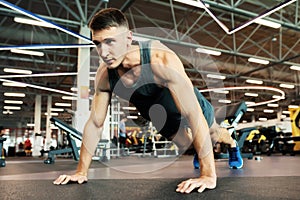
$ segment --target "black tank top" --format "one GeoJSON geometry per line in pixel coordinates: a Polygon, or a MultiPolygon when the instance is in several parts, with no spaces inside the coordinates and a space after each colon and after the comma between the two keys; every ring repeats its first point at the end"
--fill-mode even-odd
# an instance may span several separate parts
{"type": "Polygon", "coordinates": [[[158,130],[162,129],[165,124],[169,122],[173,124],[177,121],[179,124],[182,118],[176,106],[174,101],[168,88],[163,87],[159,87],[154,81],[154,76],[150,65],[151,51],[151,41],[144,41],[139,43],[140,51],[141,67],[141,71],[140,76],[136,82],[132,87],[126,87],[122,82],[117,71],[117,68],[112,69],[108,69],[110,87],[113,93],[135,105],[138,110],[145,119],[152,121],[158,130]],[[155,105],[156,105],[155,109],[151,109],[150,116],[149,113],[150,108],[155,105]],[[163,112],[162,107],[164,110],[163,112]]]}

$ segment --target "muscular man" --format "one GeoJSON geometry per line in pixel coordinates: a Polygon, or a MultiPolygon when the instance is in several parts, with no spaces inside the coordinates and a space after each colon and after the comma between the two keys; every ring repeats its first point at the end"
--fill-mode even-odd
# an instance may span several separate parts
{"type": "Polygon", "coordinates": [[[80,152],[80,160],[75,174],[70,176],[62,175],[55,180],[53,184],[65,184],[70,181],[74,181],[80,183],[87,181],[87,174],[95,149],[100,138],[103,129],[103,125],[112,93],[114,93],[122,98],[126,99],[135,105],[144,118],[151,120],[160,133],[167,138],[172,139],[180,149],[186,150],[192,144],[196,152],[196,165],[199,159],[200,169],[200,177],[187,180],[178,184],[176,191],[183,193],[189,193],[197,187],[199,193],[207,189],[213,189],[216,187],[217,181],[212,144],[219,142],[229,143],[233,150],[231,154],[235,158],[230,164],[230,166],[240,168],[242,163],[236,143],[230,136],[226,129],[221,128],[214,120],[214,111],[211,105],[192,84],[185,71],[182,62],[176,54],[164,45],[158,41],[138,42],[133,42],[132,32],[128,29],[128,23],[123,13],[116,9],[110,8],[100,11],[94,16],[89,25],[92,32],[92,38],[97,48],[98,53],[103,61],[97,72],[95,83],[95,92],[92,104],[90,117],[85,125],[82,144],[80,152]]]}

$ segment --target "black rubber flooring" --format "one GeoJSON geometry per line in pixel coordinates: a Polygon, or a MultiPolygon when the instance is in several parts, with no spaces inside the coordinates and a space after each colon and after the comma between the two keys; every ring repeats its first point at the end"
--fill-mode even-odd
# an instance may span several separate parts
{"type": "Polygon", "coordinates": [[[250,199],[268,200],[281,199],[300,199],[300,177],[228,177],[218,178],[218,185],[217,189],[211,190],[207,190],[202,193],[193,192],[190,194],[181,194],[175,192],[176,185],[183,180],[179,179],[153,179],[147,180],[143,179],[137,180],[130,179],[96,180],[91,180],[83,185],[71,184],[60,186],[53,185],[51,181],[47,180],[13,181],[0,181],[0,188],[1,194],[0,199],[5,200],[30,200],[50,200],[54,199],[75,200],[101,199],[110,200],[140,200],[151,199],[155,200],[198,199],[217,199],[239,199],[243,200],[250,199]]]}

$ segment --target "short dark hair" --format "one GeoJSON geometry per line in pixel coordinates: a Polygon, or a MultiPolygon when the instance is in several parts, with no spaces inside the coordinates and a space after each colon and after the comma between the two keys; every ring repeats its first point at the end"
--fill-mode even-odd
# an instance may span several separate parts
{"type": "Polygon", "coordinates": [[[95,14],[89,23],[89,28],[92,30],[101,30],[106,29],[111,27],[115,27],[124,26],[128,28],[128,21],[124,14],[119,10],[115,8],[107,8],[101,10],[95,14]]]}

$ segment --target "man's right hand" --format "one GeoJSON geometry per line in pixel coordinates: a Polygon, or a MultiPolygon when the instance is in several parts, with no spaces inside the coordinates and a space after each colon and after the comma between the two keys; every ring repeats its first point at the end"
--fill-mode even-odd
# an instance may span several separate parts
{"type": "Polygon", "coordinates": [[[77,173],[73,175],[60,175],[54,182],[53,180],[53,184],[58,185],[64,185],[70,182],[78,182],[76,183],[80,184],[84,183],[88,181],[87,175],[82,175],[81,173],[77,173]]]}

